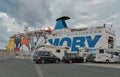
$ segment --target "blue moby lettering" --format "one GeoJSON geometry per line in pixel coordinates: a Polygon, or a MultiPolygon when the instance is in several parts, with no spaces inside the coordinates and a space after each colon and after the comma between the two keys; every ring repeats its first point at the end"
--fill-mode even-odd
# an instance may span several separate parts
{"type": "Polygon", "coordinates": [[[78,47],[84,47],[85,45],[85,37],[75,37],[74,36],[72,45],[71,50],[73,51],[77,51],[78,49],[78,47]]]}
{"type": "Polygon", "coordinates": [[[84,36],[69,38],[71,37],[65,37],[61,39],[59,38],[52,39],[48,39],[48,42],[53,45],[57,46],[61,46],[64,45],[65,41],[67,44],[67,46],[71,47],[71,51],[78,51],[78,47],[84,47],[85,45],[85,41],[87,41],[89,47],[95,47],[95,46],[100,38],[101,36],[102,35],[97,35],[93,38],[93,40],[91,36],[84,36]],[[72,39],[73,39],[73,40],[72,41],[72,39]]]}

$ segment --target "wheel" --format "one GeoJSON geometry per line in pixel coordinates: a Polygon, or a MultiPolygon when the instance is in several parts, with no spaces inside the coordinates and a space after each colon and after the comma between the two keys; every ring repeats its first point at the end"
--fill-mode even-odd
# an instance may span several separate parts
{"type": "Polygon", "coordinates": [[[109,60],[106,60],[106,63],[109,63],[109,60]]]}
{"type": "Polygon", "coordinates": [[[72,63],[72,60],[69,60],[69,63],[72,63]]]}
{"type": "Polygon", "coordinates": [[[84,59],[82,59],[78,62],[81,63],[85,62],[84,61],[84,59]]]}
{"type": "Polygon", "coordinates": [[[59,60],[57,58],[55,62],[58,63],[59,63],[59,60]]]}
{"type": "Polygon", "coordinates": [[[39,64],[39,62],[34,62],[37,64],[39,64]]]}
{"type": "Polygon", "coordinates": [[[46,62],[43,60],[41,60],[41,64],[44,64],[46,62]]]}

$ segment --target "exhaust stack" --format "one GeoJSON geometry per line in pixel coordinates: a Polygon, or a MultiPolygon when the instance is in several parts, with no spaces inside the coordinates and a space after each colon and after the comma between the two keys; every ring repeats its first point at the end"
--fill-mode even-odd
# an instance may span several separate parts
{"type": "Polygon", "coordinates": [[[69,19],[71,18],[67,16],[63,16],[55,20],[57,21],[54,29],[56,30],[57,29],[61,29],[68,28],[66,22],[64,21],[69,19]]]}

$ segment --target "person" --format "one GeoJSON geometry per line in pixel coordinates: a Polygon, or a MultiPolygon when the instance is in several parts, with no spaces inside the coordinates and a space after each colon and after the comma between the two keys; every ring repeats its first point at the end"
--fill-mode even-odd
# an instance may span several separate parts
{"type": "Polygon", "coordinates": [[[84,61],[82,62],[86,63],[87,61],[87,53],[84,53],[83,56],[84,61]]]}

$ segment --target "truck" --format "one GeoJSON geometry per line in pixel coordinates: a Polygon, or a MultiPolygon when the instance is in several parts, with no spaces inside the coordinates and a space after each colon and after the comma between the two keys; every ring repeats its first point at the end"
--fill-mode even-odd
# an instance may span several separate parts
{"type": "Polygon", "coordinates": [[[120,62],[120,50],[116,49],[111,49],[97,48],[95,49],[93,48],[89,49],[88,48],[89,57],[88,57],[91,61],[98,62],[106,62],[107,63],[112,62],[116,62],[116,63],[120,62]]]}
{"type": "Polygon", "coordinates": [[[48,51],[55,55],[56,56],[60,58],[60,60],[62,60],[62,56],[63,57],[65,53],[70,52],[69,49],[69,47],[67,46],[56,46],[48,44],[44,44],[40,46],[37,50],[38,51],[48,51]]]}

